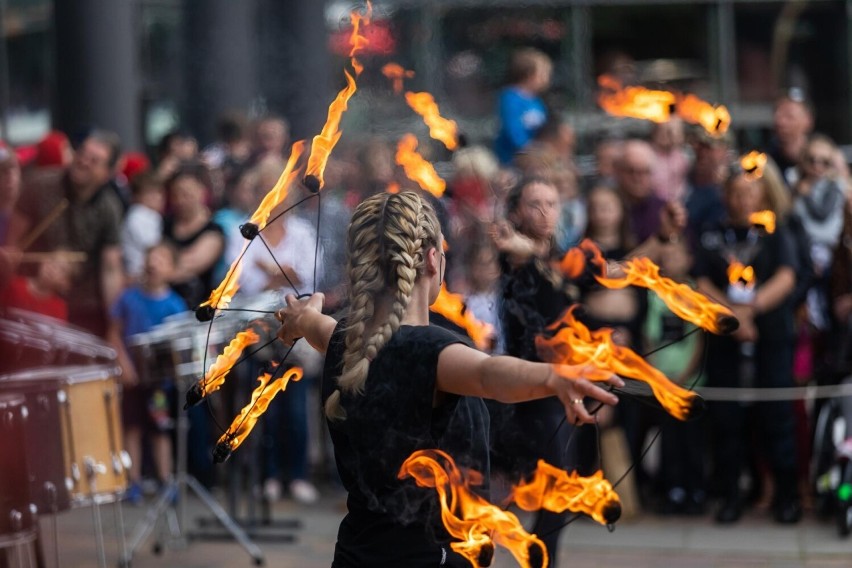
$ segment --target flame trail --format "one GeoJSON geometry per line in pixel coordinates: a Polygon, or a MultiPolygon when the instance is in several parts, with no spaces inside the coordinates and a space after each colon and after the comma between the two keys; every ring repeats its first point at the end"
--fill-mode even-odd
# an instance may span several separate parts
{"type": "Polygon", "coordinates": [[[355,76],[344,70],[347,85],[338,94],[329,107],[327,119],[319,135],[313,138],[310,155],[307,163],[305,184],[311,191],[319,191],[324,185],[324,171],[333,148],[341,137],[340,124],[343,113],[347,110],[349,101],[357,89],[355,77],[359,76],[363,67],[354,55],[369,43],[367,39],[361,32],[361,27],[369,24],[372,10],[371,4],[367,2],[367,15],[362,16],[356,12],[351,13],[353,28],[350,38],[350,60],[355,76]]]}
{"type": "Polygon", "coordinates": [[[676,99],[675,95],[669,91],[652,90],[639,86],[631,86],[623,87],[618,79],[610,75],[601,75],[598,79],[598,83],[602,90],[598,96],[598,104],[608,113],[614,116],[635,118],[649,120],[659,123],[669,121],[676,99]]]}
{"type": "Polygon", "coordinates": [[[245,348],[258,342],[261,338],[253,330],[248,329],[237,334],[225,348],[210,367],[205,375],[199,382],[202,398],[218,390],[223,385],[228,374],[242,354],[245,348]]]}
{"type": "Polygon", "coordinates": [[[715,137],[719,137],[726,133],[730,126],[731,118],[729,111],[724,105],[714,106],[692,94],[678,96],[676,109],[679,116],[685,121],[692,124],[698,124],[709,134],[715,137]]]}
{"type": "Polygon", "coordinates": [[[218,444],[227,445],[227,451],[231,452],[237,449],[251,432],[260,416],[265,412],[268,406],[277,393],[286,389],[289,382],[302,380],[303,372],[301,368],[295,367],[285,371],[285,374],[268,385],[272,374],[266,373],[258,377],[259,384],[252,393],[251,400],[241,411],[224,434],[219,438],[218,444]]]}
{"type": "Polygon", "coordinates": [[[575,247],[573,247],[566,252],[559,264],[559,268],[564,275],[569,278],[575,279],[581,276],[588,266],[595,267],[595,271],[596,275],[605,276],[607,268],[605,259],[599,248],[589,239],[584,239],[575,247]]]}
{"type": "Polygon", "coordinates": [[[416,151],[418,144],[416,137],[410,133],[403,136],[398,144],[396,156],[396,164],[402,166],[407,177],[418,184],[422,188],[438,198],[442,196],[446,188],[446,183],[437,173],[431,163],[427,161],[416,151]]]}
{"type": "Polygon", "coordinates": [[[763,226],[768,235],[774,233],[776,229],[776,215],[770,210],[764,210],[753,213],[749,216],[749,221],[753,224],[763,226]]]}
{"type": "Polygon", "coordinates": [[[457,125],[455,121],[447,119],[441,116],[438,106],[433,97],[430,93],[426,92],[412,93],[414,92],[406,92],[405,97],[407,103],[414,111],[422,117],[425,123],[429,127],[430,137],[443,143],[448,150],[453,151],[458,147],[458,142],[457,125]]]}
{"type": "Polygon", "coordinates": [[[448,291],[445,283],[442,283],[439,294],[434,303],[430,306],[430,310],[445,317],[453,323],[464,329],[480,350],[486,350],[494,331],[492,326],[476,319],[472,312],[467,309],[462,296],[448,291]]]}
{"type": "Polygon", "coordinates": [[[404,69],[403,67],[396,63],[391,62],[383,66],[381,71],[383,75],[392,81],[392,86],[395,93],[400,94],[403,90],[403,80],[415,77],[414,71],[404,69]]]}
{"type": "MultiPolygon", "coordinates": [[[[630,348],[619,346],[612,339],[613,330],[606,328],[595,331],[591,331],[573,316],[574,307],[567,310],[561,318],[547,328],[555,334],[550,338],[540,336],[535,339],[539,355],[545,360],[555,364],[554,371],[560,373],[560,365],[588,365],[647,383],[650,387],[655,397],[668,413],[681,420],[689,419],[692,408],[692,402],[696,394],[672,382],[661,372],[652,366],[630,348]]],[[[587,375],[588,380],[601,380],[595,377],[587,375]]]]}
{"type": "Polygon", "coordinates": [[[533,477],[529,480],[515,485],[511,492],[511,499],[524,511],[535,511],[543,509],[556,513],[567,511],[586,514],[602,525],[611,524],[617,521],[621,512],[620,500],[611,483],[603,477],[603,472],[599,470],[589,477],[579,476],[575,470],[570,473],[539,460],[533,477]]]}
{"type": "Polygon", "coordinates": [[[740,158],[740,165],[746,175],[747,179],[752,180],[760,179],[763,175],[764,170],[767,162],[767,158],[766,154],[755,151],[751,151],[740,158]]]}
{"type": "Polygon", "coordinates": [[[729,265],[727,269],[727,274],[730,285],[740,285],[749,288],[754,286],[754,282],[755,276],[753,267],[744,265],[738,261],[734,260],[729,265]]]}
{"type": "Polygon", "coordinates": [[[685,284],[676,282],[659,274],[659,267],[648,258],[640,257],[621,263],[625,274],[623,278],[607,278],[596,275],[596,280],[608,289],[620,289],[632,285],[646,288],[654,291],[673,313],[703,329],[721,335],[733,332],[738,326],[738,321],[729,309],[713,301],[685,284]]]}
{"type": "Polygon", "coordinates": [[[439,450],[420,450],[413,453],[402,465],[398,475],[401,480],[411,476],[419,486],[435,488],[438,494],[443,524],[451,536],[461,541],[451,543],[451,548],[468,559],[475,568],[490,564],[494,543],[505,547],[522,567],[531,568],[533,559],[541,559],[537,566],[546,567],[548,563],[547,553],[543,543],[537,537],[526,532],[516,516],[490,503],[469,489],[472,478],[482,479],[480,474],[464,476],[449,455],[439,450]]]}

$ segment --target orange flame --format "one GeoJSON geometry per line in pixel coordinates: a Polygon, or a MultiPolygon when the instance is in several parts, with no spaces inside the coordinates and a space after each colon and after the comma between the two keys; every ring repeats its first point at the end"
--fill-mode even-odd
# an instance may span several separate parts
{"type": "Polygon", "coordinates": [[[399,141],[396,156],[396,164],[402,166],[407,177],[418,184],[421,188],[429,192],[436,197],[441,198],[446,188],[446,183],[437,173],[431,163],[427,161],[416,151],[418,144],[416,137],[412,134],[407,134],[399,141]]]}
{"type": "Polygon", "coordinates": [[[600,249],[589,239],[584,239],[579,245],[568,250],[559,263],[559,268],[566,277],[576,279],[586,270],[587,263],[597,267],[599,275],[603,276],[606,275],[606,262],[600,249]]]}
{"type": "Polygon", "coordinates": [[[616,521],[620,515],[621,507],[619,496],[615,492],[611,483],[603,477],[603,472],[599,470],[589,477],[579,476],[575,470],[570,473],[539,460],[533,477],[528,481],[515,485],[512,490],[511,497],[523,511],[535,511],[543,509],[556,513],[567,511],[587,514],[600,524],[610,524],[616,521]]]}
{"type": "Polygon", "coordinates": [[[260,230],[264,228],[270,215],[274,208],[284,202],[288,195],[290,187],[297,177],[296,165],[304,150],[304,141],[300,140],[293,144],[289,158],[285,168],[274,186],[266,195],[251,217],[250,222],[256,224],[260,230]]]}
{"type": "Polygon", "coordinates": [[[444,118],[440,114],[438,106],[433,97],[430,93],[426,92],[415,93],[406,91],[405,98],[409,106],[418,114],[422,117],[425,123],[429,128],[430,136],[434,139],[442,142],[448,150],[452,151],[456,149],[458,145],[457,136],[457,125],[455,121],[444,118]]]}
{"type": "MultiPolygon", "coordinates": [[[[696,394],[673,383],[661,372],[652,366],[630,348],[619,346],[612,339],[613,330],[606,328],[595,331],[591,331],[574,317],[573,312],[574,308],[569,308],[563,316],[548,328],[556,333],[550,338],[540,336],[536,338],[536,344],[540,357],[554,364],[554,371],[560,373],[560,365],[588,365],[647,383],[662,406],[674,417],[684,421],[690,416],[691,403],[696,394]]],[[[602,380],[594,375],[587,375],[588,380],[602,380]]]]}
{"type": "Polygon", "coordinates": [[[647,258],[642,257],[626,261],[622,265],[625,275],[621,278],[608,278],[596,276],[597,281],[607,288],[618,289],[633,285],[650,289],[658,295],[673,313],[679,317],[715,334],[727,334],[735,329],[736,318],[729,309],[715,302],[684,284],[676,282],[659,274],[659,267],[647,258]]]}
{"type": "Polygon", "coordinates": [[[238,333],[210,367],[201,381],[202,395],[206,396],[218,390],[224,383],[226,377],[230,371],[242,354],[245,348],[258,342],[261,338],[253,330],[249,329],[238,333]]]}
{"type": "Polygon", "coordinates": [[[531,549],[540,551],[542,558],[542,568],[548,565],[547,553],[542,542],[537,537],[526,532],[517,517],[512,513],[503,510],[474,493],[469,488],[472,482],[481,480],[481,474],[472,472],[465,477],[449,455],[439,450],[420,450],[413,453],[403,464],[398,475],[401,480],[411,476],[420,487],[435,488],[438,494],[443,524],[450,535],[462,542],[454,542],[450,545],[453,550],[468,559],[475,568],[480,568],[483,551],[493,553],[493,543],[505,547],[522,567],[529,568],[531,564],[531,549]]]}
{"type": "Polygon", "coordinates": [[[400,192],[400,186],[397,182],[392,182],[388,184],[386,188],[386,192],[392,194],[396,194],[400,192]]]}
{"type": "Polygon", "coordinates": [[[740,165],[746,175],[747,179],[752,180],[760,179],[762,175],[767,162],[767,158],[766,154],[755,151],[752,151],[740,158],[740,165]]]}
{"type": "Polygon", "coordinates": [[[207,300],[199,306],[211,306],[218,309],[227,307],[239,289],[239,280],[242,269],[242,263],[238,262],[243,255],[250,241],[245,241],[241,252],[234,260],[231,264],[225,276],[218,286],[211,292],[207,300]]]}
{"type": "Polygon", "coordinates": [[[648,89],[640,86],[623,86],[619,79],[610,75],[602,75],[597,79],[601,90],[598,96],[598,103],[607,113],[616,116],[648,120],[658,123],[667,122],[675,113],[688,123],[701,125],[711,136],[720,136],[728,131],[731,121],[730,113],[724,105],[714,106],[692,94],[677,94],[668,91],[648,89]]]}
{"type": "Polygon", "coordinates": [[[396,63],[391,62],[383,66],[381,70],[383,75],[387,78],[392,81],[393,91],[399,95],[403,89],[403,80],[415,77],[414,71],[404,69],[403,67],[396,63]]]}
{"type": "Polygon", "coordinates": [[[601,75],[598,79],[598,83],[602,90],[598,96],[598,104],[608,113],[614,116],[635,118],[649,120],[659,123],[669,121],[676,99],[675,95],[669,91],[652,90],[639,86],[633,86],[623,87],[618,79],[610,75],[601,75]]]}
{"type": "Polygon", "coordinates": [[[327,119],[319,135],[313,138],[310,155],[307,162],[306,174],[314,177],[318,180],[320,189],[324,186],[324,179],[323,175],[331,152],[342,134],[340,130],[340,124],[343,113],[347,110],[349,101],[357,89],[355,77],[359,76],[363,68],[355,57],[356,53],[368,44],[368,40],[361,32],[361,27],[369,24],[372,8],[368,1],[367,6],[367,14],[363,16],[354,11],[351,14],[353,29],[350,38],[350,60],[355,76],[344,70],[347,85],[340,91],[329,107],[327,119]]]}
{"type": "Polygon", "coordinates": [[[227,443],[231,451],[236,450],[250,433],[261,415],[265,412],[272,400],[278,392],[285,390],[290,380],[299,381],[303,375],[302,369],[295,367],[286,371],[284,375],[267,386],[271,377],[269,373],[264,374],[258,378],[259,384],[253,392],[250,402],[244,407],[228,429],[219,439],[218,443],[227,443]]]}
{"type": "Polygon", "coordinates": [[[467,310],[461,295],[448,292],[446,284],[442,283],[439,295],[431,306],[430,310],[443,316],[453,323],[463,328],[471,338],[479,349],[486,350],[494,331],[491,325],[477,320],[471,311],[467,310]]]}
{"type": "Polygon", "coordinates": [[[680,95],[677,100],[677,114],[685,121],[692,124],[698,124],[711,136],[718,137],[726,133],[730,126],[731,118],[729,111],[724,105],[714,106],[692,94],[680,95]]]}
{"type": "Polygon", "coordinates": [[[727,269],[727,274],[730,284],[735,285],[739,284],[748,288],[753,287],[755,276],[753,267],[749,266],[745,266],[737,260],[733,260],[729,265],[727,269]]]}
{"type": "Polygon", "coordinates": [[[774,233],[776,228],[776,217],[773,211],[768,210],[764,210],[753,213],[749,216],[749,220],[752,224],[763,226],[766,232],[770,234],[774,233]]]}

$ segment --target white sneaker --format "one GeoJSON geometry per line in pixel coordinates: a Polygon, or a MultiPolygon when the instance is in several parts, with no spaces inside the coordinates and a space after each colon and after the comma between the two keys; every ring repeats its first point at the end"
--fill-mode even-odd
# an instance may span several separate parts
{"type": "Polygon", "coordinates": [[[280,500],[282,492],[281,483],[275,478],[267,478],[263,485],[263,495],[266,500],[270,502],[275,502],[280,500]]]}
{"type": "Polygon", "coordinates": [[[313,484],[306,480],[296,479],[291,482],[289,486],[290,494],[294,500],[302,504],[313,504],[317,502],[319,498],[319,493],[313,484]]]}

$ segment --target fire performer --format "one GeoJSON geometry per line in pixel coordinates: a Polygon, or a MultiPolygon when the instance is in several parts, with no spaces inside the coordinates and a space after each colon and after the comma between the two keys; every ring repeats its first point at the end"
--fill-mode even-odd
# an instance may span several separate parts
{"type": "MultiPolygon", "coordinates": [[[[700,291],[729,305],[739,320],[741,327],[731,336],[709,336],[707,361],[708,385],[716,387],[739,387],[753,385],[757,387],[792,387],[793,346],[794,342],[792,298],[797,276],[797,260],[784,225],[779,226],[772,234],[753,225],[749,217],[760,208],[764,188],[759,180],[751,179],[743,171],[737,171],[727,181],[723,190],[728,219],[701,234],[694,269],[700,291]]],[[[796,481],[796,446],[793,404],[789,401],[757,403],[752,410],[758,413],[762,444],[771,467],[774,480],[773,514],[776,522],[795,523],[802,517],[796,481]]],[[[709,416],[715,442],[715,477],[723,501],[715,516],[718,523],[732,523],[740,518],[744,505],[739,486],[740,475],[746,456],[746,409],[738,402],[714,402],[709,407],[709,416]]]]}
{"type": "MultiPolygon", "coordinates": [[[[444,275],[443,235],[433,208],[422,196],[412,192],[373,195],[358,206],[350,223],[348,239],[349,312],[341,322],[322,314],[322,293],[300,301],[288,294],[286,307],[277,312],[282,325],[278,335],[286,345],[303,336],[315,349],[326,354],[322,395],[340,476],[348,492],[348,512],[339,529],[333,566],[470,566],[467,560],[451,551],[441,522],[435,492],[396,479],[401,465],[416,449],[435,448],[450,452],[462,467],[475,468],[488,480],[488,414],[481,398],[490,398],[509,403],[556,396],[569,422],[588,423],[594,421],[581,402],[587,396],[614,405],[618,398],[581,377],[587,369],[575,369],[577,380],[561,379],[548,364],[528,362],[505,356],[490,357],[470,347],[461,337],[429,324],[429,305],[437,298],[444,275]]],[[[618,377],[610,377],[610,384],[622,384],[618,377]]]]}

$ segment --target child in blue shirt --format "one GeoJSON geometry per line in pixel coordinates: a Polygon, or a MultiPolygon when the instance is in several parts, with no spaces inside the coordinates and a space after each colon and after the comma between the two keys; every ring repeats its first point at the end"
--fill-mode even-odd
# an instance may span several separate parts
{"type": "Polygon", "coordinates": [[[127,498],[134,503],[140,503],[142,499],[140,484],[143,434],[150,433],[155,465],[159,479],[163,481],[170,477],[172,470],[172,454],[170,432],[174,425],[170,402],[174,388],[168,383],[173,377],[164,377],[160,385],[139,385],[139,376],[126,347],[132,335],[149,331],[169,316],[188,310],[184,300],[171,289],[168,283],[176,263],[177,251],[166,243],[160,243],[148,249],[145,258],[144,271],[140,283],[125,290],[120,296],[111,310],[108,338],[118,353],[118,361],[122,369],[121,383],[123,387],[122,412],[124,427],[125,447],[131,457],[130,482],[127,498]]]}

